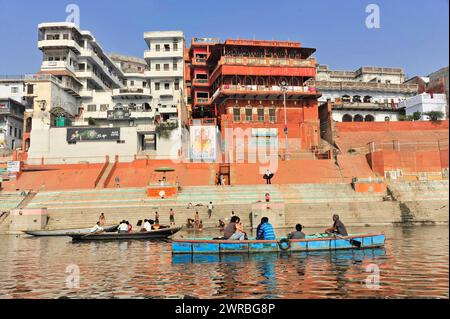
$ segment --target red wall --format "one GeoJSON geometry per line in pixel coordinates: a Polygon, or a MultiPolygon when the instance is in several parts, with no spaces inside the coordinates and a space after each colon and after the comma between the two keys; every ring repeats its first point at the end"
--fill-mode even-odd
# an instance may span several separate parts
{"type": "Polygon", "coordinates": [[[342,123],[340,122],[336,123],[336,126],[340,132],[355,132],[359,131],[363,132],[368,131],[407,131],[414,130],[412,131],[423,130],[449,130],[449,122],[450,121],[446,120],[435,123],[428,121],[423,121],[411,122],[407,121],[401,122],[360,122],[342,123]]]}

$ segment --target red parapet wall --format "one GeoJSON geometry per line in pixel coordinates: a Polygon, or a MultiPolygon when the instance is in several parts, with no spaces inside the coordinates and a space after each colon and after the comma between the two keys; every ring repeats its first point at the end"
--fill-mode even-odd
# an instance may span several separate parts
{"type": "Polygon", "coordinates": [[[421,121],[411,122],[407,121],[401,122],[353,122],[349,123],[339,122],[335,124],[339,132],[373,132],[377,131],[381,132],[396,131],[410,131],[433,130],[449,130],[449,123],[448,119],[443,121],[436,122],[426,121],[421,121]]]}

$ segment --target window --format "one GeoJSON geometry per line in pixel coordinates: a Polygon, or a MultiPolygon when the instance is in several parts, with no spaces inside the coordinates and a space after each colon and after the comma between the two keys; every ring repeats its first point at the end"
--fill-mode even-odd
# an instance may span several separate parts
{"type": "Polygon", "coordinates": [[[9,134],[11,137],[13,132],[13,128],[11,125],[9,128],[9,134]]]}
{"type": "Polygon", "coordinates": [[[126,86],[127,86],[127,80],[125,80],[127,79],[123,80],[123,85],[126,86]]]}
{"type": "Polygon", "coordinates": [[[169,71],[169,64],[164,64],[164,71],[169,71]]]}
{"type": "Polygon", "coordinates": [[[103,111],[108,111],[109,107],[109,105],[107,104],[101,104],[100,107],[100,111],[101,111],[105,112],[103,111]]]}
{"type": "Polygon", "coordinates": [[[63,34],[63,38],[64,40],[68,40],[69,38],[69,34],[63,34]]]}
{"type": "Polygon", "coordinates": [[[253,112],[251,108],[247,108],[245,111],[246,119],[247,122],[251,122],[253,119],[253,112]]]}
{"type": "Polygon", "coordinates": [[[160,89],[160,83],[155,83],[155,91],[159,91],[160,89]]]}
{"type": "Polygon", "coordinates": [[[176,42],[174,42],[173,46],[173,50],[176,51],[178,51],[178,43],[176,42]]]}
{"type": "Polygon", "coordinates": [[[276,114],[275,109],[269,109],[269,118],[271,123],[276,123],[276,114]]]}
{"type": "Polygon", "coordinates": [[[257,110],[258,114],[258,121],[260,122],[264,122],[264,109],[262,108],[260,108],[257,110]]]}
{"type": "Polygon", "coordinates": [[[240,122],[240,108],[234,108],[233,111],[233,116],[234,122],[240,122]]]}
{"type": "Polygon", "coordinates": [[[17,137],[18,135],[17,128],[14,128],[14,137],[17,137]]]}
{"type": "Polygon", "coordinates": [[[178,67],[178,65],[175,61],[173,64],[173,70],[176,71],[177,71],[178,67]]]}
{"type": "Polygon", "coordinates": [[[23,130],[19,129],[19,139],[22,139],[22,131],[23,130]]]}
{"type": "Polygon", "coordinates": [[[18,89],[20,88],[16,87],[11,87],[11,93],[18,93],[18,89]]]}
{"type": "Polygon", "coordinates": [[[164,84],[165,90],[170,90],[170,84],[169,83],[166,83],[164,84]]]}
{"type": "Polygon", "coordinates": [[[164,46],[165,52],[169,52],[170,50],[170,46],[171,45],[167,44],[165,45],[164,46]]]}
{"type": "Polygon", "coordinates": [[[130,86],[134,86],[134,81],[130,81],[130,86]]]}
{"type": "Polygon", "coordinates": [[[174,85],[174,90],[178,91],[180,89],[180,85],[179,82],[175,82],[174,85]]]}
{"type": "Polygon", "coordinates": [[[95,112],[97,110],[97,106],[95,104],[91,104],[89,105],[88,106],[88,112],[95,112]]]}
{"type": "Polygon", "coordinates": [[[158,53],[159,51],[160,53],[161,47],[158,43],[155,47],[155,49],[158,53]]]}
{"type": "Polygon", "coordinates": [[[161,68],[160,64],[157,64],[155,65],[156,71],[160,71],[161,69],[161,68]]]}

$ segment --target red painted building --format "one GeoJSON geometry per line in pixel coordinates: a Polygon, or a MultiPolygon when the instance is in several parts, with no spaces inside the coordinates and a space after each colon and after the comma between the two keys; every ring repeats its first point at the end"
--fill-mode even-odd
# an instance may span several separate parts
{"type": "Polygon", "coordinates": [[[300,42],[280,41],[228,40],[223,43],[217,43],[213,45],[201,45],[193,43],[191,50],[193,70],[193,118],[215,118],[221,130],[223,139],[227,128],[252,129],[253,137],[263,138],[277,134],[280,150],[287,145],[288,153],[315,149],[320,143],[320,131],[317,99],[321,96],[314,87],[310,87],[305,83],[310,79],[314,79],[316,74],[316,60],[310,57],[316,49],[302,47],[300,42]],[[258,136],[259,132],[264,135],[264,130],[256,129],[273,129],[266,136],[258,136]]]}
{"type": "Polygon", "coordinates": [[[191,114],[192,118],[215,118],[214,110],[210,107],[211,105],[209,97],[210,97],[210,88],[209,75],[207,61],[210,56],[212,48],[217,44],[219,44],[219,39],[213,38],[192,38],[191,47],[189,51],[190,65],[189,71],[190,73],[190,95],[188,91],[190,98],[190,105],[192,105],[191,114]]]}

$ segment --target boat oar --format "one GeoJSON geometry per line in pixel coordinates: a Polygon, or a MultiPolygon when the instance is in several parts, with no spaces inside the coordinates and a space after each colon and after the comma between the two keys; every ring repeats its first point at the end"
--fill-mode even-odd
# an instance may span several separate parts
{"type": "Polygon", "coordinates": [[[333,233],[330,235],[334,235],[336,237],[347,241],[350,242],[351,245],[357,247],[357,248],[361,248],[362,244],[360,241],[352,239],[348,239],[338,234],[333,233]]]}

